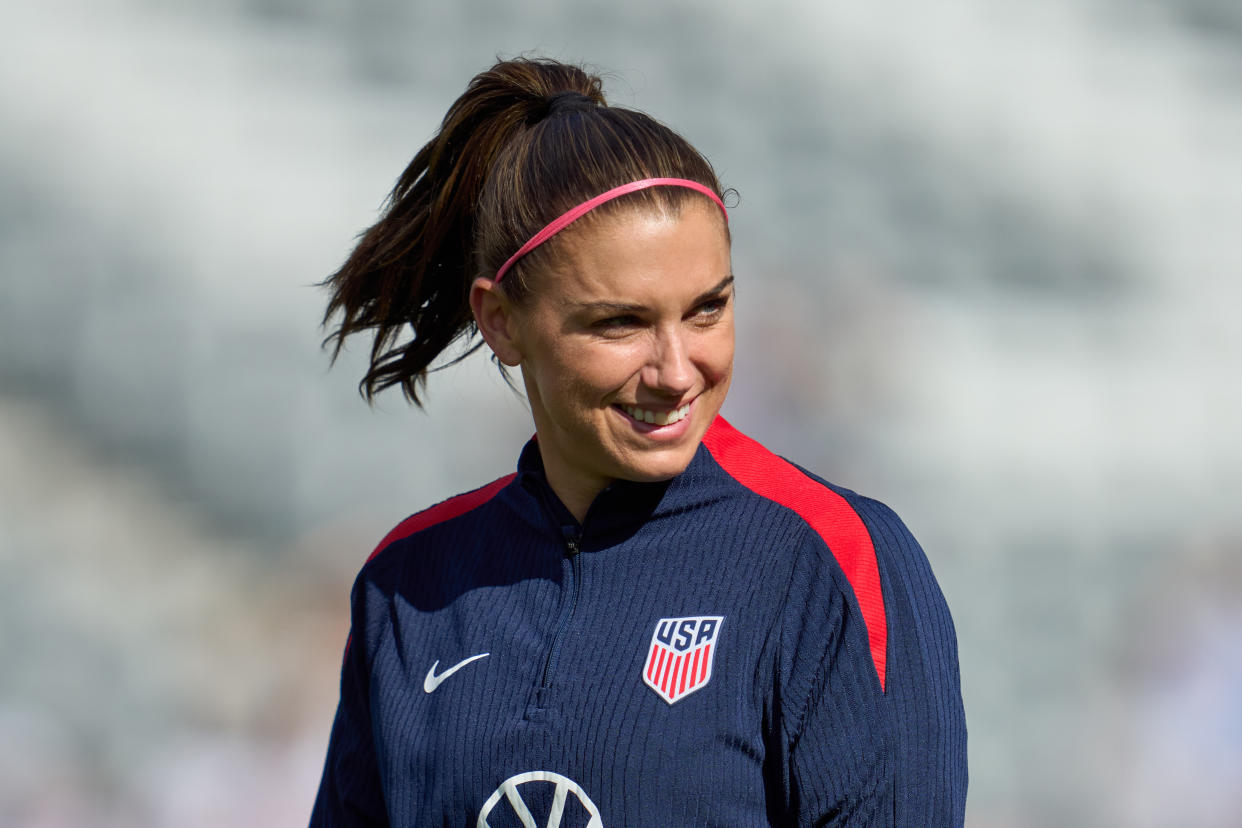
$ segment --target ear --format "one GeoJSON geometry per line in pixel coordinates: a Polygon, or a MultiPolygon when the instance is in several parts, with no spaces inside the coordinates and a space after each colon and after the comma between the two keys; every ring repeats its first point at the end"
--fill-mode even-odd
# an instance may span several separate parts
{"type": "Polygon", "coordinates": [[[512,303],[495,281],[484,277],[479,277],[474,280],[469,293],[469,302],[478,330],[488,345],[502,364],[513,368],[521,363],[522,356],[516,335],[517,327],[512,303]]]}

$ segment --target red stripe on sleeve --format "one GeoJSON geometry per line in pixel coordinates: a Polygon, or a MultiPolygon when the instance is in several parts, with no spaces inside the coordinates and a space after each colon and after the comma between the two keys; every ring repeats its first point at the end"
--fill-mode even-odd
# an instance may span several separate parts
{"type": "Polygon", "coordinates": [[[400,523],[385,536],[369,556],[368,561],[389,545],[422,530],[459,516],[487,502],[516,477],[516,473],[512,473],[478,489],[455,496],[413,515],[400,523]]]}
{"type": "MultiPolygon", "coordinates": [[[[390,544],[436,524],[461,515],[486,502],[516,477],[516,473],[512,473],[481,488],[455,496],[407,518],[395,527],[384,537],[367,558],[367,563],[371,560],[390,544]]],[[[352,643],[352,630],[346,641],[344,658],[347,659],[352,643]]]]}
{"type": "Polygon", "coordinates": [[[791,509],[806,521],[823,539],[841,567],[857,597],[866,627],[871,653],[882,691],[885,685],[887,635],[886,616],[877,560],[872,539],[862,520],[845,499],[834,491],[809,478],[797,468],[738,431],[718,415],[702,442],[725,471],[745,487],[766,498],[791,509]]]}

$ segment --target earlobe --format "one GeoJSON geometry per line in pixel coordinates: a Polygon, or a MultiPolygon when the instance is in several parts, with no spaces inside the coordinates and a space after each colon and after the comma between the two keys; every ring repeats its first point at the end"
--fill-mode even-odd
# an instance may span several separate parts
{"type": "Polygon", "coordinates": [[[498,359],[506,366],[515,367],[522,362],[520,344],[515,337],[512,303],[495,281],[484,277],[477,277],[471,287],[469,297],[470,306],[479,332],[498,359]]]}

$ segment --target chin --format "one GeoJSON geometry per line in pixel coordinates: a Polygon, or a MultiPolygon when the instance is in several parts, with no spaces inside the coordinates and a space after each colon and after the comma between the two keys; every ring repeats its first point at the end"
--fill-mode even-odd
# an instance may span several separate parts
{"type": "MultiPolygon", "coordinates": [[[[660,482],[668,480],[682,473],[687,468],[694,456],[695,450],[675,452],[661,458],[652,458],[646,462],[625,465],[619,477],[636,482],[660,482]]],[[[693,447],[697,450],[697,444],[693,447]]]]}

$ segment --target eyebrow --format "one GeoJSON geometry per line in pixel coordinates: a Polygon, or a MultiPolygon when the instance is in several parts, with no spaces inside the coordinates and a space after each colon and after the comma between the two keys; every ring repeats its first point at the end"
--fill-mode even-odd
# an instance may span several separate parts
{"type": "Polygon", "coordinates": [[[702,294],[694,300],[693,304],[697,305],[704,301],[717,297],[733,284],[735,279],[734,275],[730,273],[715,286],[702,294]]]}
{"type": "MultiPolygon", "coordinates": [[[[574,307],[579,310],[586,310],[613,313],[631,313],[643,311],[645,307],[641,305],[603,301],[594,302],[574,303],[574,307]]],[[[729,274],[716,285],[698,296],[690,304],[697,305],[716,297],[722,293],[733,284],[735,278],[733,274],[729,274]]]]}

